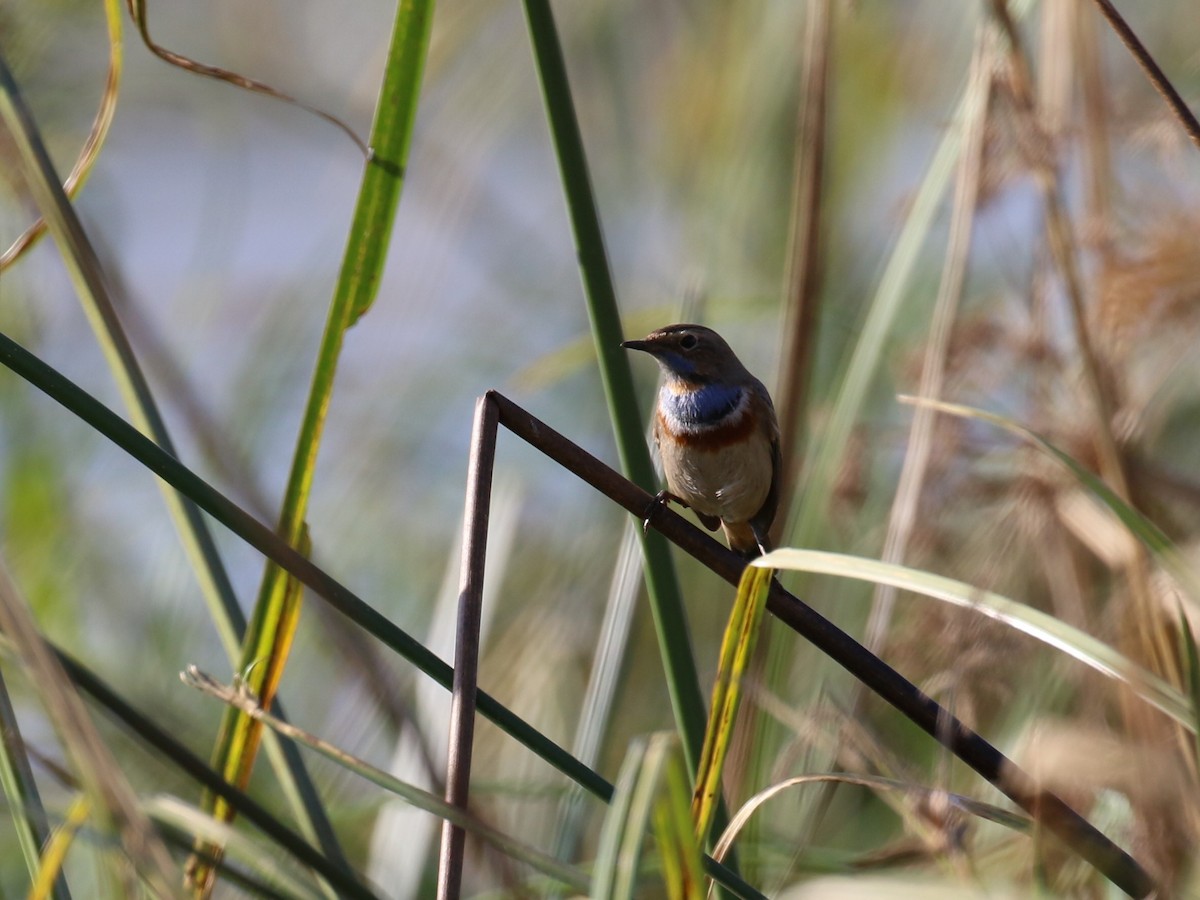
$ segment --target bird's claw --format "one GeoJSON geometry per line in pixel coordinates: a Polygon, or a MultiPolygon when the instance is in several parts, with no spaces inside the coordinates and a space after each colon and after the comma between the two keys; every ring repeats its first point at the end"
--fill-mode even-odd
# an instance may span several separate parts
{"type": "Polygon", "coordinates": [[[661,507],[667,506],[673,498],[671,494],[665,490],[660,490],[655,496],[646,510],[643,516],[642,521],[643,534],[647,533],[649,529],[651,520],[655,511],[661,507]]]}

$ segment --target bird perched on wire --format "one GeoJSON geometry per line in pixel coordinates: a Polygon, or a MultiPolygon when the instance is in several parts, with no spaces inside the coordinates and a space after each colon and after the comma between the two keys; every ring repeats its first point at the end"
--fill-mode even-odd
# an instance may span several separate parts
{"type": "Polygon", "coordinates": [[[691,508],[709,531],[721,526],[732,550],[749,559],[769,550],[768,531],[777,511],[781,462],[779,429],[772,401],[764,385],[746,369],[726,342],[714,330],[695,324],[675,324],[656,330],[642,340],[624,341],[621,347],[648,353],[656,359],[665,377],[658,395],[654,419],[654,437],[662,461],[667,489],[659,493],[657,502],[674,501],[691,508]]]}

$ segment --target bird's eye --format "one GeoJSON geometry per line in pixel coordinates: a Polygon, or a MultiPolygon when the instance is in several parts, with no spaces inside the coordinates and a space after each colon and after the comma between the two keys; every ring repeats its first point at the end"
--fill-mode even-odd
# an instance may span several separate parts
{"type": "Polygon", "coordinates": [[[696,336],[691,334],[685,334],[680,340],[680,348],[687,351],[694,350],[698,343],[698,340],[696,336]]]}

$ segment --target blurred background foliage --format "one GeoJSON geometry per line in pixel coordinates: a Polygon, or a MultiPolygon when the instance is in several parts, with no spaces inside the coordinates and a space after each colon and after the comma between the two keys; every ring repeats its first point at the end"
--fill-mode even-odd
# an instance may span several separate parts
{"type": "MultiPolygon", "coordinates": [[[[406,185],[379,300],[347,338],[308,514],[314,559],[402,627],[426,636],[455,573],[472,405],[481,392],[496,387],[606,461],[616,459],[587,329],[573,245],[520,5],[512,2],[446,0],[438,5],[406,185]]],[[[125,71],[114,129],[76,206],[119,289],[123,316],[186,463],[266,521],[274,520],[363,161],[346,136],[302,110],[177,71],[148,55],[128,26],[125,71]]],[[[612,2],[555,7],[628,335],[688,316],[717,328],[770,387],[779,363],[805,3],[612,2]]],[[[1092,331],[1101,347],[1135,502],[1186,550],[1200,526],[1200,356],[1194,352],[1200,315],[1200,157],[1116,39],[1083,0],[1044,0],[1020,25],[1035,71],[1048,147],[1076,226],[1092,331]],[[1086,135],[1079,47],[1097,49],[1101,137],[1086,135]]],[[[227,676],[228,666],[152,477],[15,377],[0,377],[0,510],[4,558],[46,632],[205,755],[221,710],[177,681],[187,663],[227,676]]],[[[789,453],[802,454],[817,439],[894,240],[964,84],[984,3],[835,3],[820,306],[811,399],[789,453]]],[[[1042,462],[984,424],[941,419],[907,562],[1013,596],[1123,647],[1130,619],[1102,516],[1042,462]]],[[[995,410],[1044,433],[1080,462],[1097,465],[1071,330],[1046,247],[1040,202],[1000,72],[966,285],[946,367],[946,398],[995,410]]],[[[626,517],[565,472],[502,434],[498,468],[512,506],[485,644],[481,684],[552,737],[570,745],[626,517]]],[[[394,7],[382,2],[150,2],[151,30],[162,45],[272,85],[368,131],[394,7]]],[[[1051,714],[1123,731],[1111,688],[1028,640],[966,612],[905,602],[887,637],[885,657],[1004,748],[1051,714]]],[[[879,557],[912,415],[894,396],[916,390],[949,224],[947,204],[922,255],[841,465],[817,547],[879,557]]],[[[319,603],[307,603],[281,693],[296,723],[384,765],[418,690],[405,664],[363,651],[319,603]]],[[[63,172],[86,135],[103,84],[107,47],[100,3],[18,0],[0,6],[0,42],[63,172]]],[[[877,798],[843,788],[825,816],[812,816],[814,790],[770,805],[748,864],[775,891],[812,865],[839,867],[847,855],[894,852],[911,830],[877,798]],[[793,858],[805,839],[823,852],[793,858]]],[[[0,275],[3,329],[111,406],[119,406],[113,381],[48,240],[0,275]]],[[[764,738],[768,781],[829,765],[852,691],[847,678],[783,634],[787,675],[751,701],[783,724],[764,738]]],[[[553,844],[563,779],[485,723],[478,736],[475,795],[494,822],[540,847],[553,844]]],[[[649,616],[639,607],[598,769],[614,774],[633,736],[673,726],[649,616]]],[[[1164,0],[1129,10],[1134,27],[1185,97],[1200,98],[1200,23],[1191,0],[1164,0]]],[[[941,771],[929,742],[868,702],[856,751],[840,750],[839,765],[877,753],[905,763],[890,776],[973,791],[970,773],[941,771]]],[[[379,792],[337,767],[311,763],[354,862],[367,868],[379,792]]],[[[694,649],[707,686],[732,591],[681,560],[694,649]]],[[[872,593],[860,584],[808,578],[802,595],[853,634],[862,634],[872,593]]],[[[4,135],[0,142],[0,245],[14,240],[34,216],[4,135]]],[[[114,731],[139,791],[197,792],[114,731]]],[[[259,556],[219,529],[216,538],[246,606],[262,572],[259,556]]],[[[27,686],[12,679],[28,741],[53,761],[56,747],[27,686]]],[[[487,856],[474,858],[473,891],[509,884],[510,872],[487,856]]],[[[0,894],[24,890],[16,854],[0,854],[0,894]]],[[[590,858],[602,810],[593,803],[582,858],[590,858]]],[[[269,772],[260,764],[256,787],[272,803],[269,772]]],[[[66,802],[47,777],[50,809],[66,802]]],[[[638,368],[648,402],[653,373],[638,368]]],[[[0,818],[0,848],[13,841],[0,818]]]]}

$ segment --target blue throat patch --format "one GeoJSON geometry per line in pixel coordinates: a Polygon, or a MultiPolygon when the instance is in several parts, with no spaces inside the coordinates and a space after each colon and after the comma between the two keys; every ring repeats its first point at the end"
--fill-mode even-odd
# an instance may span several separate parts
{"type": "Polygon", "coordinates": [[[695,425],[710,425],[718,423],[732,412],[742,399],[744,387],[717,383],[709,383],[690,391],[676,394],[664,389],[662,400],[672,414],[684,423],[695,425]]]}
{"type": "Polygon", "coordinates": [[[660,361],[667,371],[675,375],[687,378],[693,378],[696,374],[694,362],[689,358],[679,353],[671,351],[666,351],[660,354],[660,361]]]}

